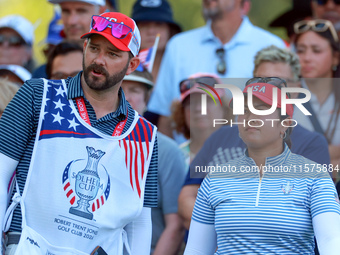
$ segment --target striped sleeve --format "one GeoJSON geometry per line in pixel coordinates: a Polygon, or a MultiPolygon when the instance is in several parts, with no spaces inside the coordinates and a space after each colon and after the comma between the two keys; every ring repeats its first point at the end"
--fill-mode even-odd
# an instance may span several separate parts
{"type": "Polygon", "coordinates": [[[18,161],[21,160],[24,153],[28,146],[29,142],[35,134],[38,122],[37,122],[39,114],[43,89],[43,81],[40,79],[33,79],[25,82],[8,105],[0,121],[0,152],[13,159],[18,161]],[[41,101],[39,105],[36,104],[37,101],[41,101]]]}
{"type": "Polygon", "coordinates": [[[329,212],[334,212],[340,214],[340,206],[338,196],[334,184],[330,178],[317,178],[312,181],[310,204],[310,209],[312,217],[313,218],[318,215],[322,213],[329,212]]]}
{"type": "Polygon", "coordinates": [[[205,178],[202,183],[202,184],[199,189],[194,208],[193,212],[192,219],[198,222],[206,224],[214,224],[215,222],[215,212],[211,205],[209,201],[210,185],[211,179],[209,178],[205,178]]]}
{"type": "Polygon", "coordinates": [[[157,202],[158,197],[157,193],[158,193],[158,145],[157,135],[155,141],[155,142],[152,154],[152,156],[149,168],[147,175],[145,190],[144,201],[144,207],[157,207],[158,201],[157,202]]]}

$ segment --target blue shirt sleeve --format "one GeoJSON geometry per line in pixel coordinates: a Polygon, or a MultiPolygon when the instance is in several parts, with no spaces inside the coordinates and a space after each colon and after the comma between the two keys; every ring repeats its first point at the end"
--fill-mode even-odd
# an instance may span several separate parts
{"type": "Polygon", "coordinates": [[[209,178],[205,178],[202,183],[198,191],[198,193],[195,204],[192,216],[192,219],[198,222],[205,224],[214,224],[215,222],[215,212],[209,200],[210,194],[210,185],[211,179],[209,178]]]}
{"type": "Polygon", "coordinates": [[[334,212],[340,214],[340,206],[337,192],[333,183],[329,176],[326,177],[321,175],[317,178],[313,179],[310,189],[310,208],[311,216],[314,217],[321,213],[330,212],[334,212]]]}
{"type": "Polygon", "coordinates": [[[148,110],[151,112],[159,114],[159,115],[168,116],[171,114],[170,110],[171,104],[173,100],[180,97],[179,85],[179,81],[175,80],[175,77],[177,77],[176,68],[176,64],[179,60],[176,60],[176,38],[172,38],[168,43],[161,63],[159,73],[157,79],[157,83],[151,96],[150,100],[148,104],[148,110]]]}

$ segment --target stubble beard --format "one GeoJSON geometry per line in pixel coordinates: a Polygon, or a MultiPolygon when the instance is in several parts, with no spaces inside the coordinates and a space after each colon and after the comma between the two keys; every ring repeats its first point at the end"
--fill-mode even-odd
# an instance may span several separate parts
{"type": "Polygon", "coordinates": [[[84,77],[85,81],[88,86],[89,87],[94,90],[101,91],[106,90],[114,86],[123,80],[129,66],[129,61],[127,64],[121,71],[110,76],[106,69],[105,68],[101,66],[94,63],[86,67],[84,61],[84,57],[83,59],[83,63],[84,77]],[[105,76],[105,80],[101,82],[99,78],[94,76],[89,75],[93,69],[105,76]]]}

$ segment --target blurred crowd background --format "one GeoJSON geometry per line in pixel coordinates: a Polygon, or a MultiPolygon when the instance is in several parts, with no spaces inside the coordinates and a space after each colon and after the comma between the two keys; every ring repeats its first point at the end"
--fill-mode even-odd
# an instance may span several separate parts
{"type": "MultiPolygon", "coordinates": [[[[40,64],[44,62],[45,60],[42,50],[44,46],[44,40],[47,34],[49,24],[53,16],[53,5],[45,0],[0,0],[0,17],[1,17],[11,14],[18,14],[23,16],[35,25],[35,32],[34,53],[36,61],[40,64]]],[[[270,22],[282,13],[291,8],[292,4],[290,0],[252,0],[252,7],[248,16],[253,24],[268,30],[286,40],[287,36],[283,28],[275,28],[269,27],[270,22]]],[[[173,0],[169,1],[173,10],[174,18],[182,27],[183,31],[189,30],[198,27],[203,26],[205,23],[201,13],[202,7],[202,0],[187,0],[183,1],[173,0]]],[[[132,7],[135,0],[116,0],[119,11],[127,15],[130,15],[132,11],[132,7]]]]}

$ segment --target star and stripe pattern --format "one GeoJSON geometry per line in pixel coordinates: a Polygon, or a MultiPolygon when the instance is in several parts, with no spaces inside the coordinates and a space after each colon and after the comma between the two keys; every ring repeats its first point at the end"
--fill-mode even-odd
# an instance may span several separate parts
{"type": "Polygon", "coordinates": [[[83,125],[81,125],[75,115],[75,107],[72,108],[68,100],[67,99],[66,92],[61,82],[56,80],[49,80],[47,86],[47,93],[44,108],[42,125],[39,136],[39,140],[52,138],[57,137],[67,137],[86,138],[90,137],[97,138],[101,138],[92,132],[83,125]]]}
{"type": "Polygon", "coordinates": [[[74,161],[71,161],[67,166],[64,171],[63,174],[62,178],[63,188],[66,193],[67,198],[68,198],[71,205],[73,205],[76,199],[75,194],[75,193],[72,188],[70,183],[69,176],[69,171],[71,166],[74,161]]]}
{"type": "Polygon", "coordinates": [[[133,190],[137,190],[138,196],[141,197],[141,183],[145,177],[145,165],[147,161],[152,154],[151,148],[150,144],[152,140],[154,130],[154,126],[149,123],[148,121],[141,117],[140,117],[135,127],[131,133],[120,143],[120,146],[124,148],[125,152],[125,162],[128,172],[129,170],[130,184],[133,190]]]}

